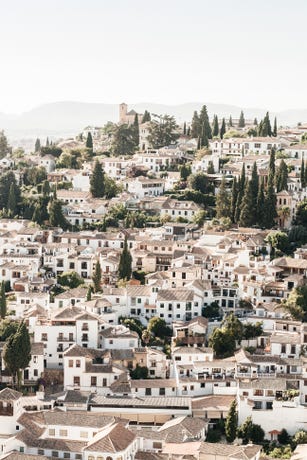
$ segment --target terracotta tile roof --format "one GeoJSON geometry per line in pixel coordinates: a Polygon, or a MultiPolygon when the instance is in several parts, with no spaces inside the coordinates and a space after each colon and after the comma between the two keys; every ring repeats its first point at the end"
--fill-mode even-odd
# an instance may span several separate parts
{"type": "Polygon", "coordinates": [[[94,442],[90,444],[86,447],[85,451],[114,453],[123,451],[129,447],[136,437],[135,434],[126,428],[120,422],[114,426],[108,428],[96,436],[94,442]]]}

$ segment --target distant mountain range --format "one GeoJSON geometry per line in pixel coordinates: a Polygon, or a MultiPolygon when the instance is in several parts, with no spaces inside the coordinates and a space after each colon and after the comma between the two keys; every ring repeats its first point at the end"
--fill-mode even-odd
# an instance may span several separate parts
{"type": "MultiPolygon", "coordinates": [[[[108,121],[118,122],[119,112],[118,104],[87,103],[67,101],[45,104],[18,115],[8,115],[0,112],[0,128],[5,130],[10,140],[15,141],[22,139],[26,139],[49,136],[54,138],[61,137],[65,137],[76,134],[86,126],[90,125],[101,126],[108,121]]],[[[142,113],[146,110],[158,114],[166,114],[174,115],[178,123],[191,120],[194,110],[199,110],[204,103],[194,102],[175,105],[168,105],[149,103],[130,104],[128,110],[132,109],[142,113]]],[[[211,119],[215,113],[220,117],[227,117],[231,114],[233,118],[237,118],[242,108],[243,110],[246,118],[262,118],[268,109],[250,108],[243,108],[234,105],[207,103],[208,111],[211,119]]],[[[300,122],[307,122],[307,109],[292,109],[276,113],[270,112],[271,118],[277,116],[278,124],[293,126],[300,122]]]]}

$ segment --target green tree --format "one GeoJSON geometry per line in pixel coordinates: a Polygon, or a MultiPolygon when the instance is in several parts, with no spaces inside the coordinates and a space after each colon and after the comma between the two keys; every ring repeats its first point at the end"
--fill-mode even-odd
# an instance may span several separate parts
{"type": "Polygon", "coordinates": [[[49,203],[48,212],[49,210],[49,221],[51,226],[54,227],[59,227],[63,229],[63,230],[67,230],[71,228],[70,224],[66,219],[63,213],[62,206],[61,202],[60,201],[56,199],[52,199],[49,203]]]}
{"type": "Polygon", "coordinates": [[[239,188],[238,184],[237,179],[238,178],[234,177],[232,185],[231,195],[230,214],[231,212],[230,216],[233,223],[235,222],[236,207],[238,196],[239,188]]]}
{"type": "Polygon", "coordinates": [[[254,201],[254,197],[252,187],[252,182],[248,181],[246,184],[245,190],[240,209],[239,225],[243,227],[251,227],[255,222],[254,201]]]}
{"type": "Polygon", "coordinates": [[[287,233],[279,231],[269,233],[265,240],[270,244],[271,248],[271,258],[274,258],[279,257],[289,251],[289,239],[287,233]]]}
{"type": "Polygon", "coordinates": [[[172,329],[167,326],[165,321],[163,318],[157,317],[153,317],[149,320],[148,324],[148,328],[147,326],[148,331],[156,337],[162,338],[162,339],[168,336],[172,336],[172,329]]]}
{"type": "Polygon", "coordinates": [[[219,129],[218,116],[216,115],[214,115],[212,131],[212,136],[215,137],[219,136],[219,129]]]}
{"type": "Polygon", "coordinates": [[[91,132],[89,131],[87,135],[86,144],[86,148],[87,148],[91,151],[93,151],[93,141],[91,132]]]}
{"type": "Polygon", "coordinates": [[[301,164],[301,169],[300,173],[301,183],[302,188],[305,188],[306,187],[305,176],[305,164],[304,159],[302,159],[301,164]]]}
{"type": "Polygon", "coordinates": [[[207,169],[207,174],[215,174],[214,166],[212,161],[209,161],[207,169]]]}
{"type": "Polygon", "coordinates": [[[219,190],[217,194],[216,201],[216,214],[218,219],[223,218],[231,217],[231,202],[229,193],[226,187],[226,183],[225,176],[223,176],[219,190]]]}
{"type": "Polygon", "coordinates": [[[299,444],[307,444],[307,431],[302,430],[298,430],[293,437],[293,440],[296,445],[299,444]]]}
{"type": "Polygon", "coordinates": [[[286,429],[283,428],[279,434],[278,434],[277,438],[279,443],[283,445],[289,444],[291,439],[290,435],[289,434],[286,429]]]}
{"type": "Polygon", "coordinates": [[[240,343],[242,339],[243,333],[243,325],[239,319],[232,313],[225,317],[222,323],[222,327],[226,330],[228,334],[232,336],[240,343]]]}
{"type": "Polygon", "coordinates": [[[5,282],[3,281],[1,282],[0,291],[0,314],[2,319],[4,319],[7,313],[7,306],[5,290],[5,282]]]}
{"type": "Polygon", "coordinates": [[[238,423],[238,417],[236,400],[233,400],[230,407],[225,423],[225,433],[227,442],[231,443],[235,440],[237,431],[238,423]]]}
{"type": "Polygon", "coordinates": [[[278,168],[275,175],[275,185],[277,193],[281,191],[289,189],[288,188],[288,183],[287,185],[288,177],[288,169],[286,164],[284,160],[282,159],[278,168]]]}
{"type": "Polygon", "coordinates": [[[43,147],[41,147],[40,154],[42,156],[50,155],[56,158],[59,158],[63,151],[61,148],[54,146],[48,146],[50,145],[43,147]]]}
{"type": "Polygon", "coordinates": [[[39,138],[37,138],[35,142],[35,149],[34,147],[35,153],[41,152],[40,151],[41,147],[41,143],[39,138]]]}
{"type": "Polygon", "coordinates": [[[130,280],[132,272],[132,257],[130,252],[128,248],[128,245],[127,238],[125,238],[123,250],[120,257],[118,272],[119,279],[123,279],[130,280]]]}
{"type": "Polygon", "coordinates": [[[249,323],[245,323],[243,326],[242,338],[246,340],[252,339],[260,336],[261,334],[262,336],[263,330],[262,323],[260,322],[255,323],[257,324],[249,323]]]}
{"type": "Polygon", "coordinates": [[[76,288],[81,285],[84,284],[84,281],[77,272],[73,271],[69,272],[65,272],[58,276],[57,279],[59,285],[68,287],[71,289],[76,288]]]}
{"type": "Polygon", "coordinates": [[[196,110],[194,112],[191,125],[191,137],[194,138],[199,138],[201,133],[201,126],[199,116],[196,110]]]}
{"type": "Polygon", "coordinates": [[[93,197],[96,198],[100,198],[104,196],[105,192],[105,175],[101,165],[98,159],[95,163],[92,175],[90,179],[90,191],[93,197]]]}
{"type": "Polygon", "coordinates": [[[222,140],[226,132],[226,126],[225,117],[224,119],[223,117],[221,126],[220,131],[220,137],[222,140]]]}
{"type": "Polygon", "coordinates": [[[128,155],[133,154],[137,146],[136,145],[134,132],[133,125],[129,126],[126,124],[123,124],[116,126],[113,135],[112,146],[112,150],[115,155],[128,155]]]}
{"type": "Polygon", "coordinates": [[[285,308],[291,315],[295,320],[307,322],[307,286],[298,286],[291,291],[287,299],[282,303],[285,308]]]}
{"type": "Polygon", "coordinates": [[[216,328],[211,335],[209,341],[209,345],[212,347],[217,358],[223,358],[227,357],[232,356],[236,348],[236,342],[234,337],[230,334],[228,332],[225,328],[216,328]]]}
{"type": "Polygon", "coordinates": [[[272,182],[269,180],[267,188],[265,195],[264,206],[264,226],[267,228],[272,228],[275,224],[275,218],[277,217],[276,204],[276,196],[272,182]]]}
{"type": "Polygon", "coordinates": [[[204,105],[201,110],[199,118],[200,122],[200,141],[201,147],[208,147],[208,140],[213,138],[212,137],[212,130],[210,125],[209,118],[206,105],[204,105]]]}
{"type": "Polygon", "coordinates": [[[142,122],[143,123],[150,122],[151,120],[151,116],[150,114],[146,109],[143,115],[142,122]]]}
{"type": "Polygon", "coordinates": [[[208,176],[202,173],[197,173],[189,176],[189,185],[193,190],[198,191],[204,194],[207,194],[213,191],[212,185],[210,184],[208,180],[208,176]]]}
{"type": "Polygon", "coordinates": [[[19,322],[15,321],[12,321],[11,318],[5,318],[7,319],[2,319],[0,323],[0,339],[3,343],[4,342],[12,335],[14,335],[17,331],[19,326],[19,322]]]}
{"type": "Polygon", "coordinates": [[[265,433],[261,426],[256,424],[253,424],[251,417],[247,417],[247,418],[244,422],[238,429],[238,438],[242,438],[243,444],[247,444],[248,442],[257,443],[262,443],[264,439],[265,433]]]}
{"type": "Polygon", "coordinates": [[[135,145],[136,150],[139,146],[139,125],[138,114],[135,114],[134,122],[132,126],[133,130],[133,133],[135,145]]]}
{"type": "Polygon", "coordinates": [[[156,149],[162,147],[167,146],[175,142],[179,138],[178,128],[174,116],[165,115],[164,116],[160,116],[150,122],[148,140],[151,146],[156,149]]]}
{"type": "Polygon", "coordinates": [[[238,189],[236,206],[235,215],[235,222],[238,222],[240,218],[242,200],[244,195],[246,182],[245,169],[245,163],[243,163],[241,173],[241,175],[238,181],[238,189]]]}
{"type": "Polygon", "coordinates": [[[8,141],[6,136],[5,135],[3,130],[1,131],[0,132],[0,159],[4,158],[11,150],[8,144],[8,141]]]}
{"type": "Polygon", "coordinates": [[[130,371],[130,375],[131,379],[147,379],[149,374],[149,369],[145,366],[141,366],[138,364],[137,364],[135,369],[131,369],[130,371]]]}
{"type": "Polygon", "coordinates": [[[184,122],[183,127],[183,134],[185,137],[187,133],[187,129],[186,122],[184,122]]]}
{"type": "MultiPolygon", "coordinates": [[[[253,202],[253,208],[254,210],[257,209],[257,199],[259,187],[259,179],[256,162],[254,162],[252,172],[250,184],[252,192],[253,202]]],[[[254,215],[254,223],[256,223],[256,218],[255,213],[253,213],[254,215]]]]}
{"type": "Polygon", "coordinates": [[[101,288],[102,271],[101,266],[99,260],[97,260],[97,261],[94,272],[92,278],[92,279],[94,286],[94,292],[99,292],[101,288]]]}
{"type": "Polygon", "coordinates": [[[261,227],[265,226],[265,212],[264,214],[265,197],[264,184],[263,180],[262,180],[259,185],[257,198],[256,211],[256,217],[258,225],[261,227]]]}
{"type": "Polygon", "coordinates": [[[9,205],[9,197],[11,192],[11,202],[10,207],[14,207],[14,201],[16,204],[16,210],[15,215],[19,210],[19,204],[21,201],[21,195],[20,188],[17,183],[14,173],[11,171],[0,176],[0,209],[8,209],[9,205]]]}
{"type": "Polygon", "coordinates": [[[253,121],[254,126],[257,126],[258,125],[258,121],[256,117],[254,119],[254,123],[253,121]]]}
{"type": "Polygon", "coordinates": [[[307,226],[307,199],[304,199],[298,204],[296,208],[295,225],[299,226],[300,225],[306,228],[307,226]]]}
{"type": "Polygon", "coordinates": [[[274,182],[275,174],[275,149],[272,149],[270,155],[269,165],[268,174],[268,181],[273,183],[274,182]]]}
{"type": "Polygon", "coordinates": [[[7,208],[10,216],[13,217],[17,214],[17,204],[15,192],[16,188],[16,187],[13,182],[10,186],[8,199],[7,208]]]}
{"type": "Polygon", "coordinates": [[[3,354],[3,358],[5,363],[8,370],[11,374],[13,378],[13,384],[15,385],[17,379],[18,383],[18,387],[20,387],[21,377],[21,371],[26,368],[29,364],[31,357],[31,346],[29,333],[27,328],[25,322],[21,322],[15,334],[11,335],[7,340],[4,347],[3,354]]]}
{"type": "Polygon", "coordinates": [[[273,135],[275,137],[277,137],[277,120],[275,116],[274,120],[273,135]]]}
{"type": "Polygon", "coordinates": [[[230,115],[228,123],[229,128],[233,127],[233,123],[232,116],[230,115]]]}
{"type": "Polygon", "coordinates": [[[179,167],[180,175],[180,179],[184,181],[186,181],[190,175],[191,173],[191,166],[186,164],[184,164],[179,167]]]}
{"type": "Polygon", "coordinates": [[[213,302],[211,304],[204,307],[203,306],[202,312],[202,316],[206,318],[215,318],[220,316],[221,315],[221,311],[219,305],[217,301],[213,302]]]}
{"type": "Polygon", "coordinates": [[[238,125],[239,128],[244,128],[245,126],[245,120],[243,111],[242,109],[240,115],[238,125]]]}

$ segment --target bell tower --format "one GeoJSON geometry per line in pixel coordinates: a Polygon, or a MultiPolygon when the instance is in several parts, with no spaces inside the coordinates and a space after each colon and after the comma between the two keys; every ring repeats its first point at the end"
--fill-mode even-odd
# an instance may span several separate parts
{"type": "Polygon", "coordinates": [[[126,103],[121,103],[119,106],[119,123],[124,123],[126,122],[126,118],[127,112],[128,107],[126,103]]]}

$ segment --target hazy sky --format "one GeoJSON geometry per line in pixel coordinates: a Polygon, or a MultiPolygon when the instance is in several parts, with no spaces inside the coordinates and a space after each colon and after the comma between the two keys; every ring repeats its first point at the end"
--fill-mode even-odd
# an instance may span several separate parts
{"type": "Polygon", "coordinates": [[[159,102],[172,104],[197,101],[235,104],[244,107],[259,107],[274,110],[307,107],[307,0],[182,0],[0,0],[0,112],[22,112],[42,103],[66,100],[113,103],[159,102]]]}

